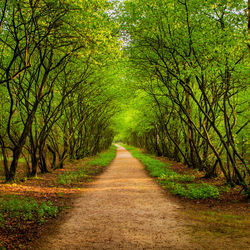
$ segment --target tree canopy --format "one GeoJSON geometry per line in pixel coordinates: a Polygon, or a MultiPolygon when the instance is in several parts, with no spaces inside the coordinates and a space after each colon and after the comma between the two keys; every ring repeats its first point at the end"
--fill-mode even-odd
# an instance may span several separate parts
{"type": "Polygon", "coordinates": [[[204,171],[206,179],[222,174],[231,186],[240,185],[247,191],[249,182],[249,96],[249,52],[247,3],[243,0],[209,0],[205,1],[189,0],[129,0],[119,1],[97,0],[77,1],[61,0],[53,1],[49,0],[21,1],[5,0],[0,3],[0,130],[1,164],[7,181],[14,181],[19,158],[24,157],[27,162],[27,176],[35,176],[38,170],[46,173],[49,169],[62,168],[66,158],[78,159],[93,155],[109,147],[114,140],[121,141],[143,148],[152,153],[180,161],[193,168],[204,171]]]}

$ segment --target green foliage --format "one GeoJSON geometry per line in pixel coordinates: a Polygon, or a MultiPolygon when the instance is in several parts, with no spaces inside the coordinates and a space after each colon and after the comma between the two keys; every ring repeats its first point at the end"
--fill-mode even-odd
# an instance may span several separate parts
{"type": "Polygon", "coordinates": [[[39,220],[39,221],[43,223],[45,220],[45,218],[49,216],[50,217],[56,217],[56,216],[58,213],[58,209],[55,205],[54,207],[51,201],[46,202],[48,203],[43,202],[43,204],[42,202],[38,210],[37,211],[38,216],[39,220]]]}
{"type": "Polygon", "coordinates": [[[87,162],[85,166],[80,169],[76,171],[67,171],[63,174],[59,174],[57,182],[62,185],[69,185],[73,183],[74,182],[78,182],[82,180],[83,178],[89,181],[90,179],[88,177],[93,174],[94,174],[94,170],[91,169],[91,166],[97,166],[102,168],[108,166],[114,158],[116,154],[116,148],[113,144],[108,151],[106,151],[101,153],[96,156],[91,160],[87,162]]]}
{"type": "Polygon", "coordinates": [[[220,195],[218,190],[217,187],[203,183],[197,184],[196,183],[188,184],[185,185],[177,183],[177,184],[173,182],[170,182],[166,184],[166,187],[174,194],[192,199],[199,199],[214,198],[218,198],[219,196],[220,195]]]}
{"type": "Polygon", "coordinates": [[[141,152],[137,151],[131,151],[132,155],[138,159],[142,162],[142,164],[146,166],[147,171],[149,171],[150,175],[153,177],[160,177],[160,176],[165,174],[168,171],[166,167],[166,164],[163,163],[154,159],[148,155],[143,155],[141,152]]]}
{"type": "MultiPolygon", "coordinates": [[[[212,175],[219,171],[223,173],[228,183],[242,185],[246,192],[249,179],[249,171],[246,167],[249,153],[248,104],[249,89],[248,71],[249,67],[247,39],[247,17],[243,12],[248,8],[245,0],[226,1],[214,0],[202,1],[192,0],[186,1],[166,0],[133,0],[119,1],[97,0],[34,1],[22,0],[17,6],[12,4],[19,1],[4,1],[7,5],[7,12],[3,13],[2,37],[0,41],[1,54],[0,63],[0,152],[9,157],[5,162],[5,175],[7,181],[15,181],[16,159],[12,159],[12,170],[8,163],[12,154],[18,159],[22,156],[12,153],[24,151],[27,160],[39,150],[38,164],[33,160],[32,176],[39,164],[42,172],[48,172],[43,160],[47,144],[53,157],[53,165],[59,158],[61,168],[66,158],[79,159],[95,155],[111,145],[113,138],[145,149],[149,152],[183,162],[192,168],[202,169],[212,175]]],[[[84,177],[84,173],[64,175],[59,182],[70,183],[74,179],[84,177]]],[[[152,176],[165,174],[161,168],[153,167],[152,176]]],[[[168,179],[181,179],[183,183],[190,178],[173,175],[168,179]]],[[[107,164],[104,159],[92,163],[103,167],[107,164]]],[[[3,9],[4,3],[0,3],[3,9]]]]}
{"type": "Polygon", "coordinates": [[[248,122],[249,112],[248,106],[249,80],[246,73],[249,68],[247,37],[247,17],[244,13],[247,8],[247,2],[243,0],[229,1],[198,1],[154,0],[150,1],[144,0],[129,0],[121,2],[118,14],[121,22],[121,29],[129,37],[125,49],[127,71],[125,77],[127,81],[127,89],[132,93],[130,98],[124,100],[123,114],[119,114],[118,124],[122,127],[116,138],[126,143],[145,149],[149,152],[183,162],[190,167],[204,170],[211,176],[219,172],[223,173],[227,182],[233,184],[242,186],[246,192],[249,181],[249,172],[246,165],[249,159],[249,143],[248,122]]]}
{"type": "Polygon", "coordinates": [[[88,177],[87,170],[87,168],[83,168],[83,169],[76,171],[72,171],[74,172],[67,171],[63,174],[59,174],[58,179],[58,183],[62,185],[66,185],[66,184],[70,185],[73,181],[74,182],[80,181],[80,179],[88,177]]]}
{"type": "Polygon", "coordinates": [[[195,180],[195,176],[191,175],[182,175],[175,172],[171,170],[170,166],[156,159],[149,155],[144,154],[136,148],[129,146],[123,145],[126,149],[130,151],[135,158],[139,159],[146,168],[146,169],[152,177],[156,177],[160,185],[164,187],[169,189],[171,193],[191,199],[199,199],[214,198],[218,198],[220,194],[218,188],[214,186],[203,183],[188,183],[195,180]]]}
{"type": "Polygon", "coordinates": [[[7,181],[15,181],[18,158],[21,158],[22,151],[28,159],[37,154],[38,162],[32,160],[32,176],[35,175],[39,165],[42,172],[47,172],[46,162],[42,160],[48,144],[53,160],[52,169],[57,168],[55,164],[57,158],[61,168],[66,158],[79,159],[95,155],[111,145],[114,135],[111,125],[111,117],[116,111],[114,104],[116,92],[112,86],[114,84],[113,67],[121,55],[121,43],[117,38],[119,23],[110,16],[114,6],[114,2],[105,0],[69,1],[55,1],[47,0],[35,2],[26,0],[18,1],[18,7],[12,4],[13,1],[1,1],[0,8],[7,4],[7,9],[3,16],[0,43],[1,52],[0,64],[0,159],[3,151],[7,159],[5,163],[5,176],[7,181]],[[20,152],[13,160],[11,157],[14,151],[20,152]],[[10,167],[7,161],[12,161],[14,167],[10,167]],[[29,43],[24,42],[24,36],[29,43]],[[13,31],[16,36],[11,36],[13,31]]]}
{"type": "Polygon", "coordinates": [[[58,212],[58,207],[53,205],[51,201],[44,202],[40,203],[36,202],[34,199],[28,198],[20,198],[16,197],[18,198],[13,198],[7,199],[1,198],[0,201],[1,201],[0,206],[0,225],[1,227],[5,227],[6,222],[7,224],[8,219],[16,219],[19,221],[31,221],[35,222],[37,221],[41,223],[45,222],[46,218],[51,217],[56,217],[59,211],[58,212]]]}
{"type": "Polygon", "coordinates": [[[108,166],[115,157],[116,153],[116,148],[113,144],[110,149],[108,151],[104,152],[103,152],[99,154],[92,160],[88,162],[88,165],[94,166],[98,166],[103,167],[108,166]]]}
{"type": "Polygon", "coordinates": [[[162,181],[169,182],[176,182],[174,181],[181,182],[192,182],[195,178],[195,176],[191,175],[182,175],[170,170],[171,171],[168,171],[164,174],[160,176],[160,180],[162,181]]]}
{"type": "Polygon", "coordinates": [[[219,196],[219,192],[217,187],[203,183],[199,184],[187,184],[188,196],[186,197],[194,199],[202,198],[200,199],[211,198],[218,198],[219,196]]]}

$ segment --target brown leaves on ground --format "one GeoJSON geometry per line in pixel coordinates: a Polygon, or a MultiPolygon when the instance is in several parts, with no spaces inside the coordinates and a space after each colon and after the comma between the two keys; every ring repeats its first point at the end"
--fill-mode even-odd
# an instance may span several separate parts
{"type": "MultiPolygon", "coordinates": [[[[51,201],[60,208],[61,212],[58,218],[50,218],[43,224],[27,221],[20,225],[19,220],[15,218],[9,221],[8,229],[0,228],[0,250],[2,245],[8,249],[15,249],[25,248],[42,235],[53,229],[54,225],[63,219],[68,210],[64,209],[72,206],[74,199],[82,194],[84,188],[89,184],[86,178],[78,182],[74,182],[69,185],[59,185],[57,181],[58,175],[68,171],[75,171],[84,166],[84,161],[80,160],[73,163],[69,162],[65,165],[64,169],[58,169],[45,174],[38,174],[37,178],[28,179],[17,184],[5,184],[0,180],[0,197],[10,197],[14,195],[21,197],[30,197],[38,202],[51,201]],[[14,230],[9,230],[11,228],[14,230]]],[[[249,229],[249,204],[245,197],[240,193],[240,189],[232,189],[225,193],[217,200],[212,199],[200,200],[189,200],[185,198],[174,197],[168,193],[169,198],[180,204],[185,208],[183,212],[183,218],[192,222],[190,225],[190,234],[192,234],[194,242],[198,242],[202,239],[205,245],[207,238],[216,236],[225,238],[225,244],[228,236],[233,235],[241,239],[249,229]]],[[[212,184],[218,187],[223,186],[224,182],[223,178],[219,177],[215,179],[204,179],[202,173],[195,170],[191,170],[182,164],[167,160],[161,157],[160,159],[171,164],[171,168],[178,173],[185,174],[191,174],[196,177],[195,181],[202,181],[208,184],[212,184]]],[[[96,175],[102,172],[103,169],[92,165],[91,169],[96,175]]],[[[20,176],[24,175],[22,168],[20,168],[20,176]]]]}
{"type": "MultiPolygon", "coordinates": [[[[73,182],[69,185],[60,185],[57,180],[59,175],[67,171],[76,171],[84,167],[84,160],[80,160],[74,163],[68,162],[65,165],[64,169],[58,169],[45,174],[38,174],[37,177],[25,180],[18,183],[10,184],[5,184],[3,180],[0,183],[0,198],[5,196],[5,199],[10,199],[14,197],[30,197],[39,203],[41,202],[52,201],[53,205],[58,206],[61,212],[58,218],[50,218],[46,220],[46,223],[42,224],[37,222],[29,221],[21,221],[17,218],[8,218],[8,227],[4,228],[0,228],[0,250],[2,246],[8,249],[14,249],[26,248],[34,239],[38,238],[47,231],[49,227],[62,218],[65,212],[67,212],[67,208],[71,207],[75,198],[79,196],[82,192],[82,188],[87,186],[87,180],[83,179],[79,182],[73,182]]],[[[103,171],[103,168],[95,166],[90,166],[90,168],[94,174],[91,178],[103,171]]],[[[23,176],[23,170],[19,169],[18,176],[23,176]]]]}

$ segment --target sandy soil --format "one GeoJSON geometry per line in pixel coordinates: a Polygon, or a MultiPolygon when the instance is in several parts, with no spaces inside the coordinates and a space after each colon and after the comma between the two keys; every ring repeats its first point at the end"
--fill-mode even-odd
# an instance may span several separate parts
{"type": "Polygon", "coordinates": [[[132,157],[130,153],[118,145],[117,155],[113,162],[103,174],[95,181],[86,188],[82,196],[76,200],[74,207],[66,217],[63,223],[51,234],[41,239],[37,247],[40,249],[195,249],[194,246],[190,247],[189,238],[186,233],[184,222],[178,212],[181,207],[173,201],[169,200],[164,192],[147,174],[138,160],[132,157]]]}

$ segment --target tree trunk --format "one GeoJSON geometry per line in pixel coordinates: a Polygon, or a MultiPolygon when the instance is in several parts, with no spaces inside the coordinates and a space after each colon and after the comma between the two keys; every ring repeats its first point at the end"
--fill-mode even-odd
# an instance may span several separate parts
{"type": "Polygon", "coordinates": [[[10,167],[9,174],[6,179],[7,182],[14,182],[15,180],[15,176],[18,163],[18,160],[20,156],[22,149],[22,147],[18,146],[20,147],[15,147],[15,149],[13,151],[13,157],[10,167]]]}
{"type": "Polygon", "coordinates": [[[31,177],[35,177],[37,173],[37,170],[38,160],[36,155],[37,151],[38,150],[34,150],[31,154],[32,169],[31,173],[31,177]]]}
{"type": "Polygon", "coordinates": [[[48,150],[52,153],[52,159],[51,168],[54,169],[55,169],[56,165],[55,167],[56,159],[56,154],[54,150],[52,149],[53,148],[48,145],[47,146],[48,150]]]}
{"type": "Polygon", "coordinates": [[[4,145],[4,143],[2,143],[2,151],[3,159],[4,169],[5,179],[7,180],[9,178],[9,174],[8,161],[7,155],[4,145]]]}
{"type": "Polygon", "coordinates": [[[185,102],[186,106],[187,118],[188,116],[187,122],[188,126],[187,127],[187,133],[189,149],[189,155],[191,160],[192,166],[192,168],[197,168],[197,161],[195,153],[195,151],[193,143],[193,134],[192,125],[190,121],[191,119],[191,111],[190,100],[190,96],[186,91],[186,97],[185,102]]]}

